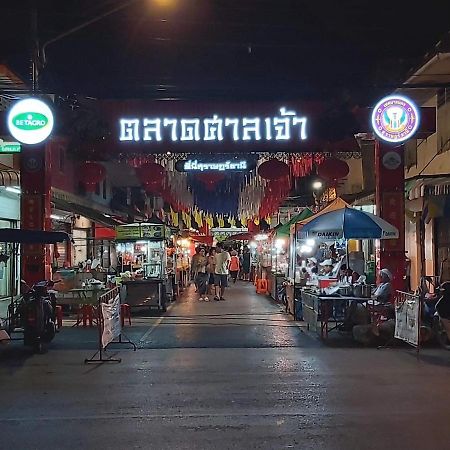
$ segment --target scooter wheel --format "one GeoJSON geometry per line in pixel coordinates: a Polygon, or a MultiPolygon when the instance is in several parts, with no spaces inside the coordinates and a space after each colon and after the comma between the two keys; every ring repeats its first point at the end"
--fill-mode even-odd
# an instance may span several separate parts
{"type": "Polygon", "coordinates": [[[436,337],[437,340],[440,346],[445,349],[450,350],[450,341],[449,341],[447,333],[440,320],[435,320],[434,325],[434,329],[436,337]]]}

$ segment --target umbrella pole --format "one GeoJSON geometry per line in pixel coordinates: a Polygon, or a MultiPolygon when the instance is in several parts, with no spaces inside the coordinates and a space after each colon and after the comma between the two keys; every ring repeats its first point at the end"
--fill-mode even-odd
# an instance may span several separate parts
{"type": "Polygon", "coordinates": [[[348,239],[346,239],[346,265],[348,270],[350,268],[349,257],[349,252],[348,239]]]}

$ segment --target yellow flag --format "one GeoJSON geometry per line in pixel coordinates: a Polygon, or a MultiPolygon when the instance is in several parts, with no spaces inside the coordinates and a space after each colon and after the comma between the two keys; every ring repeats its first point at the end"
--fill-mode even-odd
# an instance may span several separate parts
{"type": "Polygon", "coordinates": [[[269,216],[267,216],[265,220],[269,226],[271,223],[271,217],[269,216]]]}
{"type": "Polygon", "coordinates": [[[236,226],[236,222],[234,217],[230,217],[228,220],[228,221],[232,227],[235,227],[236,226]]]}
{"type": "Polygon", "coordinates": [[[259,217],[256,217],[254,220],[254,224],[257,225],[259,225],[260,221],[259,217]]]}

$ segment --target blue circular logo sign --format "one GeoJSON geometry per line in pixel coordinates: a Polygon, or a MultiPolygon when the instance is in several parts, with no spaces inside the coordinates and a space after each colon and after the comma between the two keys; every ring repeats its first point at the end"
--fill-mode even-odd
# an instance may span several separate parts
{"type": "Polygon", "coordinates": [[[394,95],[386,97],[379,101],[373,110],[372,115],[372,127],[376,135],[382,140],[393,143],[401,143],[411,138],[417,130],[419,123],[419,110],[415,104],[408,98],[401,96],[394,95]]]}

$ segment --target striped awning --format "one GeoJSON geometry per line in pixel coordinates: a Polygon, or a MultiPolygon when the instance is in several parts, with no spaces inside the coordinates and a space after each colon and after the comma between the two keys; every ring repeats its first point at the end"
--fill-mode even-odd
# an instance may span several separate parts
{"type": "Polygon", "coordinates": [[[0,186],[7,187],[19,187],[20,185],[20,174],[18,171],[10,169],[0,169],[0,186]]]}
{"type": "Polygon", "coordinates": [[[449,195],[450,193],[450,177],[438,177],[434,178],[423,178],[409,182],[407,184],[407,189],[406,189],[409,201],[412,200],[430,196],[449,195]]]}

